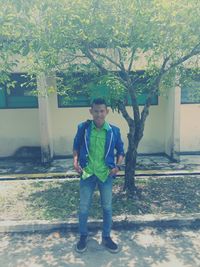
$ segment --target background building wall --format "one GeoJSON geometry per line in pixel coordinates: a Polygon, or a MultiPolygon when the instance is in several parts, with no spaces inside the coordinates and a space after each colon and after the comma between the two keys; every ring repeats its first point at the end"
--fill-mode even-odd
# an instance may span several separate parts
{"type": "MultiPolygon", "coordinates": [[[[52,127],[53,135],[54,151],[55,155],[68,155],[72,154],[72,145],[74,136],[76,132],[78,123],[86,120],[91,118],[89,111],[89,107],[75,108],[57,108],[57,98],[52,96],[51,101],[52,127]]],[[[153,153],[164,152],[165,132],[165,122],[163,119],[165,112],[165,108],[163,100],[159,100],[159,105],[151,106],[149,115],[146,123],[144,136],[139,147],[139,153],[153,153]]],[[[125,144],[125,150],[127,147],[127,139],[128,127],[126,122],[122,116],[116,112],[113,113],[111,109],[110,110],[107,119],[108,122],[117,126],[121,129],[121,133],[125,144]]],[[[129,106],[128,111],[131,115],[131,109],[129,106]]]]}
{"type": "MultiPolygon", "coordinates": [[[[40,138],[38,109],[2,109],[0,112],[0,157],[11,156],[19,148],[23,146],[40,146],[40,138]]],[[[52,94],[49,99],[51,116],[52,132],[54,155],[58,156],[71,155],[72,153],[72,148],[73,138],[76,132],[78,123],[87,119],[91,118],[88,107],[80,108],[58,108],[56,94],[52,94]]],[[[166,140],[169,134],[167,114],[169,112],[168,99],[164,97],[159,97],[158,105],[151,106],[149,115],[147,119],[143,138],[138,149],[139,153],[161,153],[165,152],[166,140]]],[[[181,152],[191,152],[200,151],[200,125],[199,121],[200,115],[200,104],[181,104],[180,121],[180,140],[181,152]]],[[[117,111],[113,113],[111,109],[106,120],[120,127],[126,150],[127,147],[127,136],[128,128],[126,122],[117,111]]],[[[128,110],[131,115],[131,109],[129,106],[128,110]]]]}
{"type": "Polygon", "coordinates": [[[190,151],[191,152],[200,151],[200,104],[182,104],[181,106],[180,127],[180,137],[181,143],[180,141],[181,152],[186,152],[190,151]]]}
{"type": "Polygon", "coordinates": [[[15,153],[18,148],[25,146],[40,146],[40,138],[38,118],[38,109],[2,109],[0,112],[0,157],[5,157],[10,156],[15,153]]]}

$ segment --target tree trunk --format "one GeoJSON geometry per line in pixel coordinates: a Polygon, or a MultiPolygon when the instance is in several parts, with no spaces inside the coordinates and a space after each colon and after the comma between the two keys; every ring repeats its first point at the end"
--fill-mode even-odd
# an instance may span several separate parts
{"type": "Polygon", "coordinates": [[[128,142],[129,140],[128,148],[125,159],[125,178],[124,187],[123,189],[129,194],[127,195],[133,196],[136,192],[137,194],[137,189],[135,185],[135,171],[137,159],[137,145],[135,144],[134,135],[131,130],[128,135],[128,142]]]}

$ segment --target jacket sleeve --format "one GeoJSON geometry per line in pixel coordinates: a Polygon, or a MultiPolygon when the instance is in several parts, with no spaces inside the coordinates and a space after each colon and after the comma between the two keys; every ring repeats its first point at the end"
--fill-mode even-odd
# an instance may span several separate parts
{"type": "Polygon", "coordinates": [[[117,157],[120,156],[120,155],[125,156],[124,149],[124,144],[121,137],[120,129],[117,129],[117,139],[115,147],[117,151],[117,157]]]}
{"type": "Polygon", "coordinates": [[[73,150],[77,151],[78,152],[79,152],[81,144],[81,134],[82,124],[79,124],[77,130],[76,134],[74,138],[73,145],[73,150]]]}

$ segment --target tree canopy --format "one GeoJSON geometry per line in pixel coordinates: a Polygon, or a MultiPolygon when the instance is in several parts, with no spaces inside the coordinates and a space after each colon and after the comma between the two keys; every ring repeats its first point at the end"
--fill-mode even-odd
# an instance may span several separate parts
{"type": "Polygon", "coordinates": [[[165,69],[171,69],[192,56],[199,54],[200,50],[200,6],[197,0],[175,0],[171,1],[157,0],[100,0],[79,0],[75,1],[63,0],[58,1],[48,0],[43,1],[31,0],[1,1],[1,24],[0,28],[1,50],[2,70],[9,70],[8,59],[12,60],[11,68],[17,61],[15,56],[15,62],[11,56],[16,54],[26,58],[26,69],[31,72],[58,70],[64,70],[72,68],[82,71],[101,70],[104,74],[111,70],[124,70],[129,71],[144,68],[149,72],[156,71],[164,64],[165,69]]]}

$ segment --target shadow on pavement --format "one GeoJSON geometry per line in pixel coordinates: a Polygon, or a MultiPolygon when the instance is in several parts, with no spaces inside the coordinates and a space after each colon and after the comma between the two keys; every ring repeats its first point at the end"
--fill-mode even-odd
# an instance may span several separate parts
{"type": "Polygon", "coordinates": [[[142,228],[134,231],[113,231],[113,239],[119,243],[121,247],[121,251],[117,254],[112,254],[107,251],[100,245],[101,239],[101,232],[94,233],[90,236],[88,244],[88,249],[84,254],[79,254],[74,251],[74,246],[76,242],[76,234],[62,231],[56,232],[46,233],[1,235],[0,250],[0,266],[5,267],[26,267],[38,266],[79,267],[83,266],[92,267],[119,267],[125,266],[132,267],[154,267],[158,266],[160,267],[187,266],[196,267],[200,266],[200,229],[168,229],[142,228]]]}

